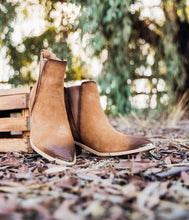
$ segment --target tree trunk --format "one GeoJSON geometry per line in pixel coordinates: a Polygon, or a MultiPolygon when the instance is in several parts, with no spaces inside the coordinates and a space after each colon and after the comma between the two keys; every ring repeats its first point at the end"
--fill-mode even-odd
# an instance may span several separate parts
{"type": "Polygon", "coordinates": [[[184,82],[184,86],[181,88],[177,88],[179,93],[179,97],[185,93],[189,87],[189,23],[185,22],[180,22],[180,20],[178,21],[177,22],[179,26],[178,37],[177,41],[178,39],[179,43],[179,52],[184,56],[186,60],[185,69],[186,69],[186,73],[184,82]]]}

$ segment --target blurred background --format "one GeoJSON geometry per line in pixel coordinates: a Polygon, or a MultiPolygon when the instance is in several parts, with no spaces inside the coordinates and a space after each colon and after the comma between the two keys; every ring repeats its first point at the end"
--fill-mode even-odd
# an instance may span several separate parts
{"type": "Polygon", "coordinates": [[[133,112],[146,116],[159,118],[163,113],[165,117],[181,105],[180,114],[185,114],[188,105],[189,71],[189,0],[150,0],[92,0],[82,1],[30,0],[26,1],[16,0],[0,0],[0,88],[6,88],[33,85],[38,76],[40,49],[49,49],[61,59],[68,61],[65,81],[70,85],[81,80],[92,79],[97,80],[106,112],[110,115],[124,115],[133,112]]]}

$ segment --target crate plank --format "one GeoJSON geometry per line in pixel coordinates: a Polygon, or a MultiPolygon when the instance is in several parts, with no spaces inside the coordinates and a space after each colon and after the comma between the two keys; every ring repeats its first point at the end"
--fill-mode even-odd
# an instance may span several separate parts
{"type": "Polygon", "coordinates": [[[30,118],[28,106],[30,91],[31,91],[31,87],[19,87],[21,88],[5,89],[1,89],[0,92],[0,152],[8,152],[12,150],[16,150],[24,152],[32,152],[32,148],[31,148],[29,139],[30,131],[30,118]],[[17,133],[20,132],[19,134],[17,133]]]}
{"type": "Polygon", "coordinates": [[[9,118],[0,118],[0,132],[19,131],[29,131],[29,118],[27,117],[11,117],[9,118]]]}
{"type": "Polygon", "coordinates": [[[0,110],[6,110],[21,109],[28,108],[28,106],[29,94],[16,94],[16,95],[0,96],[0,110]]]}
{"type": "Polygon", "coordinates": [[[0,92],[0,96],[12,95],[19,94],[29,94],[31,89],[31,87],[17,87],[19,88],[5,89],[1,89],[0,92]]]}
{"type": "Polygon", "coordinates": [[[0,139],[0,152],[9,152],[15,150],[25,152],[30,152],[32,151],[29,144],[29,138],[9,138],[5,139],[4,138],[0,139]]]}

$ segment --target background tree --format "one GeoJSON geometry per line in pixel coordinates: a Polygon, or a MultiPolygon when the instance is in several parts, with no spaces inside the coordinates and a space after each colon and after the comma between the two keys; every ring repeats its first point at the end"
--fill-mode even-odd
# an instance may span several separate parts
{"type": "MultiPolygon", "coordinates": [[[[9,63],[13,69],[14,73],[9,79],[9,83],[15,86],[24,85],[32,85],[36,80],[32,77],[32,73],[38,65],[39,59],[39,54],[41,49],[51,48],[54,53],[61,59],[67,60],[68,68],[65,81],[79,79],[81,79],[85,74],[82,69],[79,74],[77,70],[82,68],[82,62],[79,63],[79,65],[72,65],[72,55],[71,51],[66,42],[68,36],[73,25],[70,20],[71,19],[70,15],[65,11],[65,7],[62,7],[61,1],[38,1],[38,0],[22,2],[18,1],[16,4],[13,2],[7,0],[3,1],[0,1],[0,26],[0,32],[3,37],[1,37],[1,48],[6,47],[6,56],[9,60],[9,63]],[[27,19],[30,15],[29,13],[31,9],[36,10],[34,9],[40,6],[43,14],[44,12],[45,28],[39,35],[35,35],[31,32],[29,36],[23,37],[22,42],[15,44],[12,34],[15,28],[15,21],[18,17],[21,12],[23,16],[23,19],[27,19]],[[56,17],[55,12],[59,12],[56,17]]],[[[71,15],[75,14],[75,11],[71,11],[71,15]]]]}
{"type": "MultiPolygon", "coordinates": [[[[68,36],[72,32],[81,31],[81,42],[87,34],[86,50],[92,49],[92,56],[102,58],[105,53],[107,55],[104,60],[102,71],[98,78],[101,88],[101,94],[107,95],[107,111],[116,114],[119,112],[123,114],[129,113],[133,105],[134,99],[130,99],[137,91],[137,96],[148,94],[147,105],[150,106],[155,99],[157,102],[157,108],[160,110],[169,103],[170,108],[175,102],[175,92],[182,94],[188,89],[189,83],[189,4],[187,0],[182,1],[174,0],[162,0],[156,6],[154,3],[146,6],[142,0],[130,0],[126,1],[118,0],[106,0],[102,1],[98,0],[76,1],[77,0],[68,1],[80,8],[80,14],[74,23],[72,18],[62,6],[65,2],[53,0],[43,1],[26,2],[23,11],[27,16],[28,3],[42,6],[45,12],[46,30],[38,36],[27,36],[20,45],[14,45],[11,39],[11,35],[14,29],[12,21],[15,19],[17,9],[21,3],[17,4],[10,3],[9,1],[1,1],[0,25],[0,30],[3,37],[1,41],[1,47],[7,47],[7,56],[10,60],[10,64],[16,73],[10,78],[9,82],[15,85],[22,84],[29,84],[33,82],[31,75],[32,69],[28,68],[34,60],[36,60],[41,48],[46,48],[50,47],[57,56],[68,61],[68,70],[66,80],[75,79],[80,79],[86,76],[86,68],[83,72],[83,63],[81,59],[77,60],[78,65],[73,65],[73,60],[72,53],[67,43],[68,36]],[[137,86],[143,81],[149,89],[139,91],[137,86]],[[54,12],[59,12],[57,20],[54,12]],[[145,14],[147,9],[148,15],[145,14]],[[153,15],[159,12],[156,16],[153,15]]],[[[75,14],[74,10],[70,13],[75,14]]]]}
{"type": "Polygon", "coordinates": [[[143,16],[144,9],[143,1],[106,0],[102,2],[97,0],[96,1],[76,2],[82,5],[81,14],[77,28],[81,28],[83,37],[87,33],[92,34],[89,43],[94,49],[94,55],[100,56],[105,48],[108,52],[108,57],[104,65],[103,71],[99,78],[99,81],[101,85],[102,93],[108,97],[108,110],[116,114],[119,112],[124,113],[129,113],[131,108],[130,99],[131,93],[134,80],[138,78],[147,78],[152,87],[150,93],[157,95],[158,108],[162,109],[161,101],[164,94],[158,88],[158,81],[161,80],[165,81],[167,85],[166,89],[169,97],[169,103],[174,103],[174,95],[176,90],[183,94],[189,86],[189,35],[189,5],[188,1],[177,1],[175,0],[161,1],[160,5],[152,5],[150,9],[152,13],[151,16],[143,16]],[[154,11],[162,9],[162,13],[160,18],[152,16],[154,11]]]}

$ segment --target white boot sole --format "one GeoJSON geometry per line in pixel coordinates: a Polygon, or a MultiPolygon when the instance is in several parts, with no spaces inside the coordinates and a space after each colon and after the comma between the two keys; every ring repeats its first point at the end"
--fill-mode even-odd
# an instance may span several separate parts
{"type": "Polygon", "coordinates": [[[145,151],[148,151],[153,149],[157,147],[155,145],[151,143],[146,145],[144,145],[136,149],[132,150],[125,151],[115,152],[111,152],[107,153],[99,152],[79,142],[75,141],[75,144],[79,146],[96,155],[101,156],[117,156],[126,155],[133,154],[145,151]]]}

